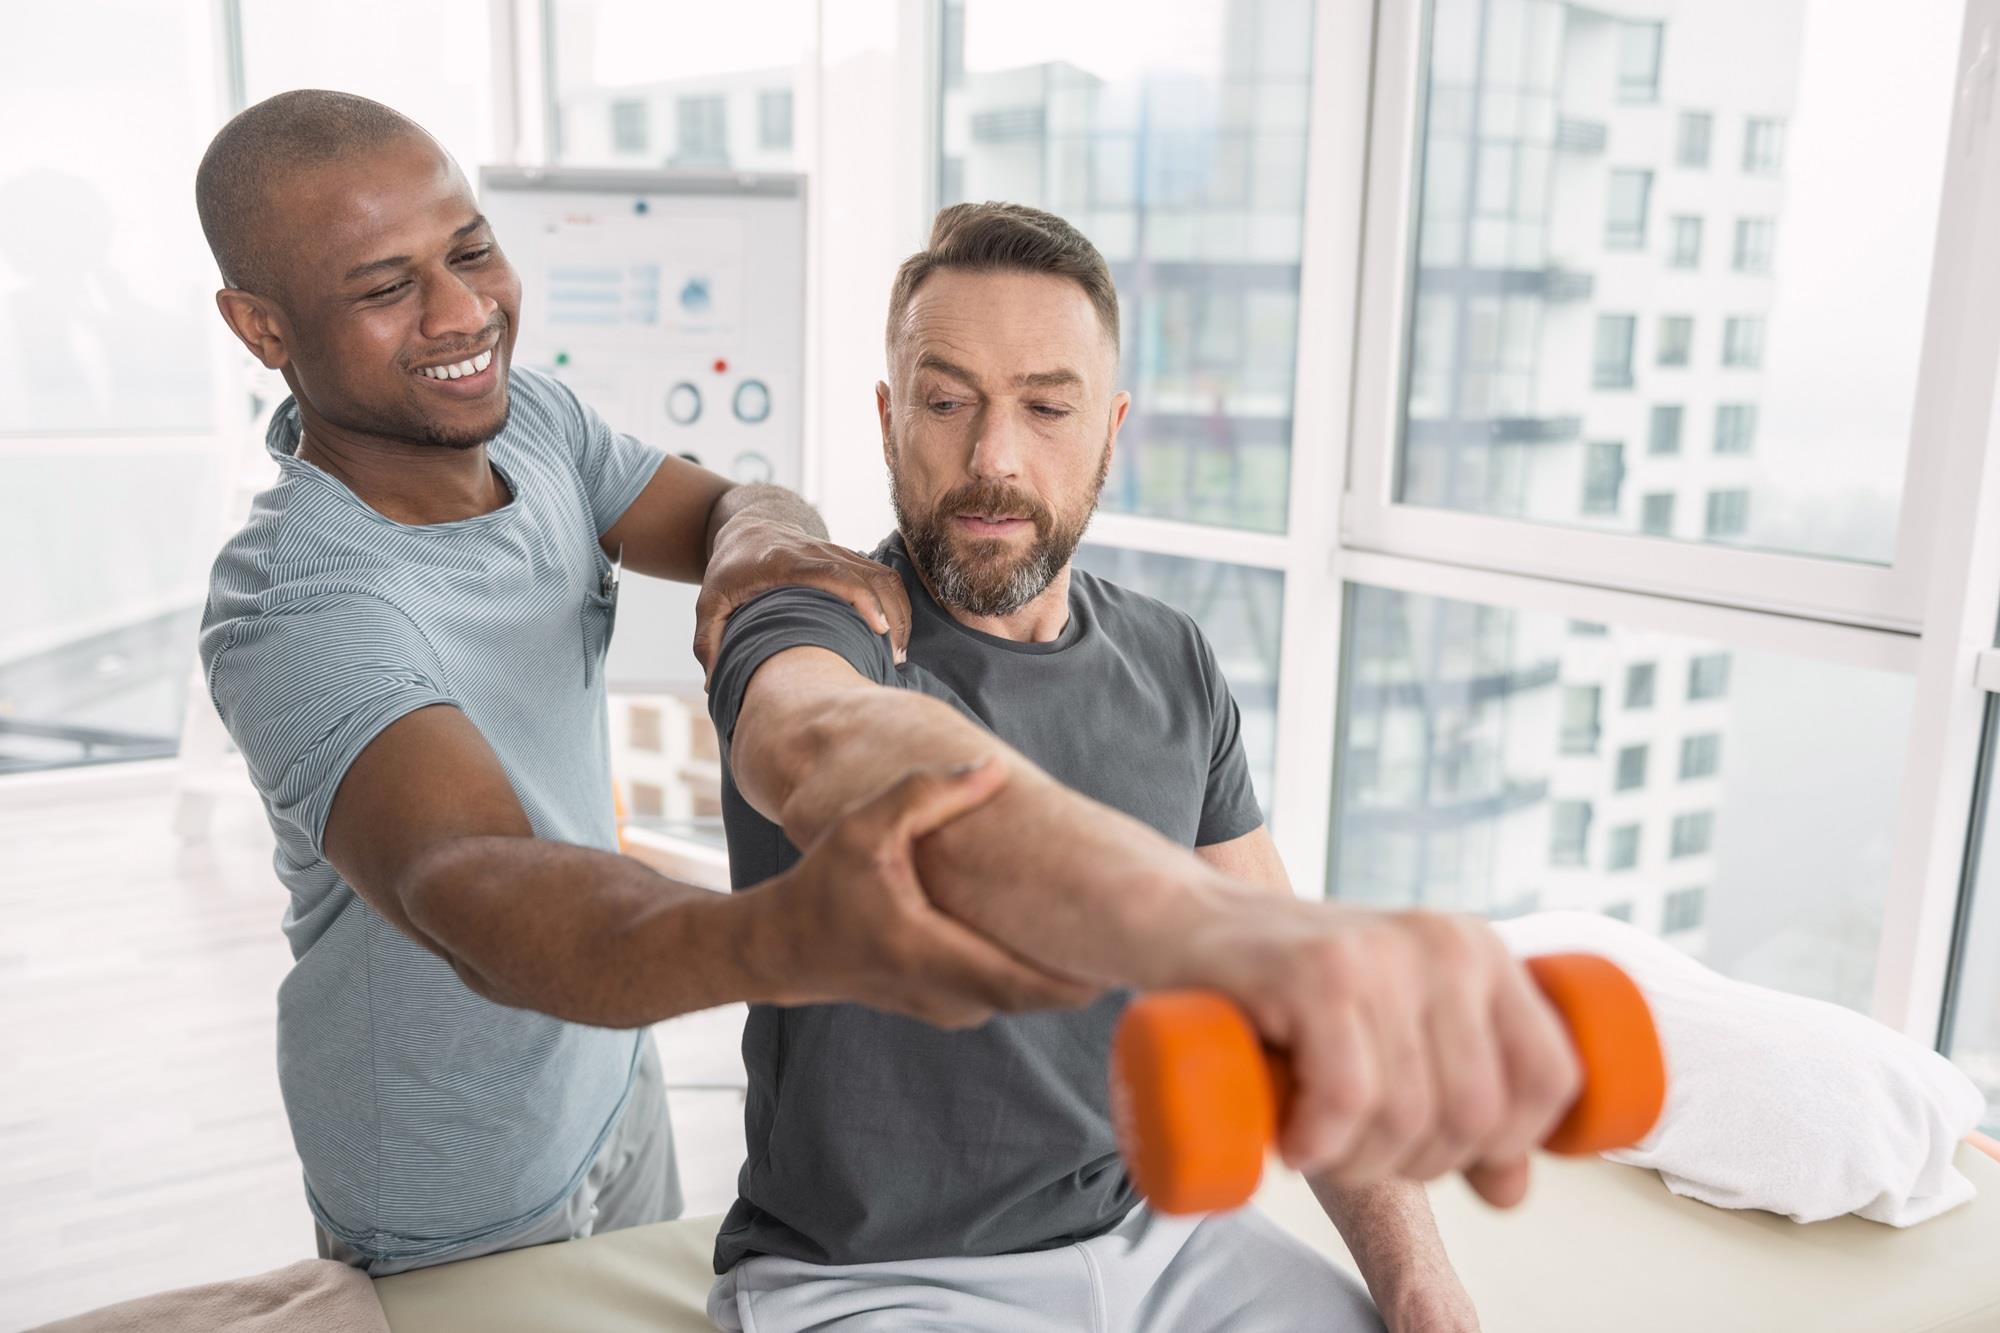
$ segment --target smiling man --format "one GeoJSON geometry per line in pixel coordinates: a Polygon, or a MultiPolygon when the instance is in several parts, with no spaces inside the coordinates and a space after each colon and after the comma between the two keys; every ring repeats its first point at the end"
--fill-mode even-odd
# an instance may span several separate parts
{"type": "Polygon", "coordinates": [[[817,585],[900,642],[910,611],[894,574],[827,543],[815,514],[787,491],[732,484],[612,430],[561,384],[513,365],[521,286],[457,167],[420,128],[384,106],[342,93],[287,92],[248,109],[219,131],[196,175],[199,215],[226,285],[216,301],[233,334],[291,388],[267,435],[280,475],[215,563],[200,644],[212,698],[244,756],[276,837],[275,870],[291,895],[283,926],[296,959],[278,994],[278,1072],[323,1253],[379,1274],[675,1216],[680,1202],[658,1058],[645,1027],[667,1016],[738,1000],[780,1000],[800,987],[940,1022],[975,1023],[997,1010],[1082,1002],[1089,991],[1026,965],[930,907],[907,864],[912,841],[992,793],[991,777],[895,774],[800,864],[733,899],[672,882],[616,852],[602,666],[616,604],[616,567],[705,585],[700,611],[710,642],[733,607],[775,584],[817,585]]]}

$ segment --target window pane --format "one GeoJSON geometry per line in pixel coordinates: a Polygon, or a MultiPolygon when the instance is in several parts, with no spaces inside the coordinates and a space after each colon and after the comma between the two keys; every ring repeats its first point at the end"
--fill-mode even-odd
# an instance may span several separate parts
{"type": "Polygon", "coordinates": [[[1969,867],[1971,880],[1966,919],[1961,923],[1943,1050],[1978,1084],[1988,1101],[1989,1118],[1982,1127],[1987,1133],[2000,1134],[2000,808],[2000,742],[2000,701],[1998,697],[1987,708],[1988,755],[1981,779],[1983,794],[1982,826],[1975,832],[1969,867]]]}
{"type": "Polygon", "coordinates": [[[1679,166],[1692,169],[1706,168],[1709,161],[1713,116],[1702,112],[1682,112],[1679,119],[1679,131],[1676,161],[1679,166]]]}
{"type": "MultiPolygon", "coordinates": [[[[209,334],[215,273],[193,209],[192,170],[216,125],[207,15],[201,8],[124,2],[37,6],[11,13],[0,49],[0,150],[0,435],[141,434],[205,431],[216,424],[209,334]]],[[[0,497],[29,497],[0,464],[0,497]]]]}
{"type": "Polygon", "coordinates": [[[217,428],[215,270],[196,220],[193,169],[217,125],[217,79],[209,8],[138,0],[95,0],[11,9],[0,49],[0,135],[0,438],[0,487],[0,775],[41,768],[174,754],[190,680],[203,580],[219,536],[220,447],[201,438],[217,428]]]}
{"type": "Polygon", "coordinates": [[[1349,588],[1340,687],[1341,744],[1328,883],[1342,900],[1493,914],[1540,908],[1624,912],[1730,975],[1863,1008],[1869,1003],[1912,691],[1911,677],[1722,646],[1611,624],[1602,635],[1576,636],[1565,618],[1367,587],[1349,588]],[[1599,713],[1595,701],[1609,690],[1631,699],[1638,679],[1652,706],[1599,713]],[[1450,836],[1457,875],[1447,884],[1431,873],[1434,839],[1450,836]],[[1662,771],[1687,753],[1709,771],[1696,782],[1662,771]],[[1588,721],[1594,747],[1571,745],[1571,731],[1588,721]]]}
{"type": "MultiPolygon", "coordinates": [[[[940,140],[941,203],[994,199],[1035,205],[1065,217],[1092,239],[1111,266],[1120,293],[1124,381],[1135,397],[1102,499],[1106,509],[1268,531],[1285,528],[1298,305],[1312,10],[1309,0],[1270,0],[1254,6],[1207,0],[1176,7],[1170,21],[1145,5],[1079,5],[1063,0],[968,0],[947,6],[940,140]]],[[[1479,201],[1537,191],[1544,172],[1534,153],[1511,153],[1486,167],[1477,194],[1440,198],[1439,209],[1462,214],[1479,201]]],[[[1503,403],[1510,366],[1486,364],[1479,391],[1503,403]]]]}
{"type": "MultiPolygon", "coordinates": [[[[299,5],[288,0],[241,0],[244,75],[247,100],[253,103],[278,92],[300,88],[334,88],[379,100],[417,121],[450,152],[475,186],[479,165],[494,160],[492,66],[489,40],[491,5],[480,0],[442,0],[416,7],[393,0],[352,0],[336,6],[299,5]]],[[[604,133],[611,133],[608,111],[604,133]]]]}
{"type": "Polygon", "coordinates": [[[1710,489],[1748,490],[1747,528],[1714,538],[1761,549],[1883,563],[1894,553],[1959,38],[1957,6],[1935,6],[1885,24],[1870,7],[1814,0],[1772,11],[1709,0],[1674,7],[1661,23],[1628,22],[1601,8],[1537,0],[1433,0],[1411,304],[1411,391],[1403,405],[1395,493],[1398,502],[1560,523],[1709,541],[1701,516],[1710,489]],[[1666,390],[1703,424],[1724,400],[1756,411],[1761,426],[1752,448],[1633,454],[1627,492],[1677,497],[1680,526],[1629,502],[1614,517],[1586,506],[1581,478],[1592,441],[1641,439],[1648,402],[1666,390]],[[1522,306],[1497,354],[1464,335],[1478,306],[1504,292],[1522,306]],[[1629,362],[1619,337],[1627,319],[1663,339],[1659,352],[1629,362]],[[1702,332],[1702,347],[1681,361],[1669,317],[1702,332]],[[1525,189],[1519,163],[1530,157],[1548,164],[1525,189]]]}
{"type": "Polygon", "coordinates": [[[1680,315],[1671,315],[1660,318],[1656,362],[1661,367],[1686,367],[1691,361],[1693,335],[1693,321],[1691,317],[1680,315]]]}
{"type": "Polygon", "coordinates": [[[1605,248],[1612,250],[1631,250],[1643,248],[1646,237],[1646,219],[1652,176],[1650,171],[1614,170],[1609,179],[1605,248]]]}
{"type": "Polygon", "coordinates": [[[552,0],[553,157],[564,164],[762,171],[793,170],[792,99],[796,75],[810,39],[813,9],[808,0],[739,0],[694,11],[649,0],[552,0]]]}
{"type": "Polygon", "coordinates": [[[1176,607],[1194,619],[1213,649],[1241,713],[1242,739],[1256,790],[1268,816],[1274,777],[1279,652],[1284,585],[1284,574],[1271,570],[1087,544],[1077,548],[1075,566],[1176,607]]]}

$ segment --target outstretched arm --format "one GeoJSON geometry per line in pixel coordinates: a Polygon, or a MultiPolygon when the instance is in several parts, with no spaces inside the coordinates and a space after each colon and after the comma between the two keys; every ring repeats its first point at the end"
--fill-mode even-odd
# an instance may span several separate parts
{"type": "MultiPolygon", "coordinates": [[[[1288,1163],[1303,1170],[1332,1169],[1346,1185],[1362,1185],[1440,1159],[1497,1203],[1513,1203],[1525,1187],[1526,1157],[1575,1093],[1577,1071],[1559,1022],[1490,930],[1479,923],[1424,913],[1381,913],[1261,895],[1131,818],[1071,791],[941,701],[867,680],[843,655],[817,647],[787,647],[756,664],[735,708],[721,713],[733,779],[747,802],[807,847],[845,802],[910,766],[952,766],[991,757],[1008,770],[1007,784],[994,798],[917,843],[916,866],[931,901],[1032,965],[1094,985],[1218,988],[1240,1004],[1268,1042],[1288,1050],[1299,1081],[1280,1147],[1288,1163]]],[[[725,641],[717,674],[740,671],[725,641]]]]}

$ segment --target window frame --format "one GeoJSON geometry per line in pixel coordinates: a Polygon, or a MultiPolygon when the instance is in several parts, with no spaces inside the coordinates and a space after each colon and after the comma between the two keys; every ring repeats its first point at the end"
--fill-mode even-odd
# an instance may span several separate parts
{"type": "MultiPolygon", "coordinates": [[[[2000,531],[1980,531],[1978,505],[2000,505],[2000,310],[1980,308],[1969,295],[2000,274],[2000,132],[1978,112],[1994,79],[1979,43],[2000,21],[2000,0],[1967,0],[1955,61],[1951,143],[1940,193],[1894,555],[1884,566],[1400,505],[1395,498],[1403,365],[1409,335],[1428,7],[1417,0],[1381,0],[1370,23],[1350,17],[1347,32],[1366,36],[1374,54],[1368,115],[1363,244],[1345,258],[1362,280],[1348,324],[1369,334],[1346,339],[1355,353],[1340,528],[1330,562],[1346,576],[1395,573],[1412,590],[1480,601],[1480,589],[1535,601],[1558,589],[1561,615],[1585,615],[1586,590],[1625,607],[1703,619],[1709,612],[1730,619],[1730,632],[1708,636],[1735,646],[1769,634],[1788,652],[1810,652],[1829,634],[1918,679],[1918,692],[1876,971],[1874,1016],[1927,1042],[1937,1038],[1984,717],[1985,693],[1970,683],[1965,644],[1990,642],[2000,595],[2000,531]]],[[[1302,310],[1301,339],[1336,314],[1302,310]]],[[[1319,0],[1322,34],[1341,5],[1319,0]]],[[[1308,211],[1310,237],[1326,220],[1308,211]]]]}

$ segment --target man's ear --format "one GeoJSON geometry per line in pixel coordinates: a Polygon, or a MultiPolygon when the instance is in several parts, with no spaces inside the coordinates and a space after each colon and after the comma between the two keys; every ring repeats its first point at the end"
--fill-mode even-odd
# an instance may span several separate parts
{"type": "Polygon", "coordinates": [[[875,387],[875,395],[881,432],[883,453],[885,463],[890,462],[891,442],[891,393],[889,385],[883,381],[878,381],[875,387]]]}
{"type": "Polygon", "coordinates": [[[277,310],[264,298],[241,289],[225,288],[216,292],[216,304],[226,324],[252,354],[268,369],[281,370],[289,361],[285,325],[277,310]]]}
{"type": "Polygon", "coordinates": [[[1114,457],[1119,433],[1128,416],[1131,400],[1130,391],[1121,391],[1114,396],[1111,406],[1107,436],[1105,466],[1108,466],[1114,457]]]}

